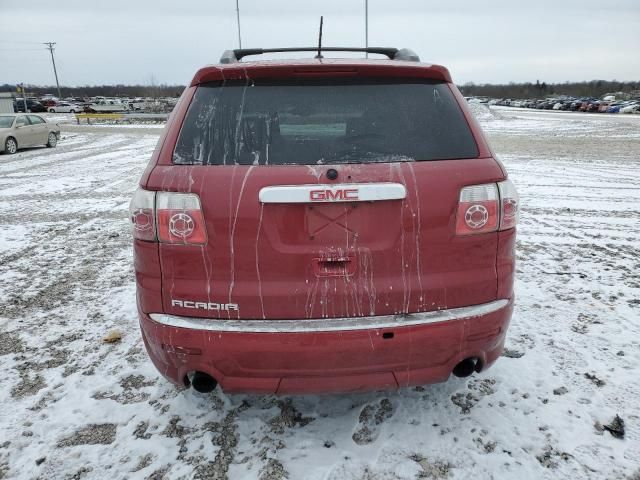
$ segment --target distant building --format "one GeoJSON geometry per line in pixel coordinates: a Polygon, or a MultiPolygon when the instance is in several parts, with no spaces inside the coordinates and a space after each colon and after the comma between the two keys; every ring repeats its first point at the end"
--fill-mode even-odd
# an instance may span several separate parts
{"type": "Polygon", "coordinates": [[[14,102],[12,93],[0,93],[0,113],[14,113],[13,102],[14,102]]]}
{"type": "Polygon", "coordinates": [[[601,97],[604,101],[630,100],[631,99],[635,97],[634,92],[614,92],[610,93],[607,93],[601,97]]]}

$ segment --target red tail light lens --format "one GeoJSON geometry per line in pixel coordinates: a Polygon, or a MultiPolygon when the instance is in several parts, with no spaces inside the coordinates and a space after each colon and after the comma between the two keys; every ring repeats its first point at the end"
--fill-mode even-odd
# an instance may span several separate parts
{"type": "Polygon", "coordinates": [[[156,231],[154,205],[155,203],[155,192],[143,190],[139,188],[134,194],[129,207],[130,217],[133,224],[133,237],[141,240],[152,241],[156,241],[156,231]]]}
{"type": "Polygon", "coordinates": [[[196,194],[189,194],[166,192],[158,192],[156,200],[158,238],[160,242],[175,244],[192,245],[205,244],[207,239],[206,229],[199,198],[196,194]]]}
{"type": "Polygon", "coordinates": [[[456,235],[469,235],[491,232],[497,230],[499,222],[499,217],[498,188],[496,184],[485,184],[466,187],[461,190],[459,199],[456,222],[456,235]]]}

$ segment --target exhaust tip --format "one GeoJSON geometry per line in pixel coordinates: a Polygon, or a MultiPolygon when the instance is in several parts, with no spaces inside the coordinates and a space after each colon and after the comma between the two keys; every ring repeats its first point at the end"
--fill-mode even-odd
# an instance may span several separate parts
{"type": "Polygon", "coordinates": [[[215,389],[217,385],[217,381],[213,377],[206,373],[202,372],[196,371],[191,379],[191,384],[194,389],[195,390],[200,393],[210,393],[215,389]]]}
{"type": "Polygon", "coordinates": [[[477,358],[470,357],[463,360],[456,365],[453,370],[453,373],[456,377],[463,378],[470,376],[475,370],[478,362],[477,358]]]}

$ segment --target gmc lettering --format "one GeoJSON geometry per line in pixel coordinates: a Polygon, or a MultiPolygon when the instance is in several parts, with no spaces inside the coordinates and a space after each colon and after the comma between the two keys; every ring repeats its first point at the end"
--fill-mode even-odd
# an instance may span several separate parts
{"type": "Polygon", "coordinates": [[[358,189],[339,189],[335,190],[331,189],[319,189],[317,190],[311,190],[309,193],[309,197],[311,201],[353,201],[358,200],[358,189]]]}

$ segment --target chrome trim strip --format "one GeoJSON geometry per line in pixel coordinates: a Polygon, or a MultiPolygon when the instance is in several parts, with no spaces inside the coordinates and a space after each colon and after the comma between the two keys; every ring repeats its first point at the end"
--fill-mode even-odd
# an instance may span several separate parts
{"type": "Polygon", "coordinates": [[[456,320],[462,320],[489,314],[502,309],[510,302],[506,298],[487,303],[473,306],[402,315],[395,315],[368,317],[321,319],[277,320],[250,320],[197,318],[153,313],[149,315],[152,320],[166,326],[207,331],[253,333],[298,333],[344,331],[403,327],[437,323],[456,320]]]}
{"type": "Polygon", "coordinates": [[[259,191],[259,202],[264,203],[324,203],[399,200],[406,198],[406,187],[400,183],[382,182],[379,183],[319,184],[289,185],[279,185],[264,187],[259,191]]]}

